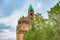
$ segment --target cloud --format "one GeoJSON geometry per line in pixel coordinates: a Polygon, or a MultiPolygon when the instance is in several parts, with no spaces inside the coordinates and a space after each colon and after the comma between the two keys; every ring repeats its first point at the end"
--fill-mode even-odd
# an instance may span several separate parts
{"type": "MultiPolygon", "coordinates": [[[[20,17],[24,15],[25,16],[27,16],[28,12],[28,9],[31,3],[33,7],[35,11],[36,11],[39,6],[40,9],[41,5],[40,3],[36,3],[32,1],[30,2],[31,1],[27,1],[24,5],[22,9],[21,7],[21,10],[16,9],[12,11],[10,16],[2,18],[0,18],[0,24],[2,24],[2,23],[7,26],[11,27],[13,30],[11,31],[15,30],[16,31],[17,26],[17,22],[20,17]]],[[[11,29],[10,28],[10,30],[11,30],[11,29]]],[[[5,33],[6,33],[6,32],[5,31],[5,33]]]]}
{"type": "MultiPolygon", "coordinates": [[[[16,36],[15,36],[16,35],[16,32],[15,32],[16,31],[16,27],[17,27],[17,21],[18,21],[18,19],[23,15],[26,14],[26,13],[17,9],[13,11],[12,11],[12,14],[9,16],[8,17],[0,18],[0,24],[4,24],[5,26],[8,26],[11,27],[12,29],[3,29],[3,31],[2,32],[0,32],[0,40],[5,40],[5,39],[8,40],[8,39],[14,39],[15,40],[15,38],[16,36]],[[14,31],[13,31],[14,30],[14,31]]],[[[2,27],[3,28],[3,26],[2,27]]],[[[2,30],[2,29],[1,30],[2,30]]]]}
{"type": "Polygon", "coordinates": [[[9,26],[14,29],[15,31],[11,31],[9,30],[11,29],[4,29],[3,32],[0,33],[0,40],[3,39],[1,40],[6,39],[7,40],[8,39],[12,39],[16,37],[15,35],[17,34],[15,34],[16,32],[15,33],[16,29],[17,25],[17,22],[20,17],[24,15],[25,17],[27,15],[28,7],[30,3],[28,2],[24,4],[23,8],[21,8],[21,10],[16,9],[12,11],[10,16],[2,18],[0,18],[0,22],[1,24],[4,23],[4,25],[9,26]]]}
{"type": "MultiPolygon", "coordinates": [[[[22,4],[23,6],[24,7],[20,8],[22,10],[16,9],[11,12],[11,15],[3,18],[0,18],[0,24],[2,24],[2,23],[7,26],[11,27],[14,31],[11,31],[11,29],[3,29],[3,32],[0,32],[0,40],[4,40],[2,39],[6,40],[11,39],[15,39],[16,37],[16,36],[15,32],[16,34],[15,30],[16,32],[17,23],[18,19],[22,16],[25,15],[23,16],[27,16],[29,6],[30,6],[31,3],[34,9],[35,13],[37,12],[41,12],[39,11],[41,7],[42,9],[42,6],[44,7],[43,8],[44,9],[46,8],[47,9],[47,6],[46,7],[44,6],[43,5],[42,3],[41,2],[37,2],[37,1],[32,0],[30,1],[25,1],[27,2],[22,4]]],[[[11,2],[11,0],[3,0],[5,1],[1,4],[0,5],[0,9],[3,8],[7,7],[11,2]]],[[[3,11],[4,10],[0,11],[1,15],[0,16],[5,16],[3,15],[3,11]]],[[[45,11],[47,10],[42,10],[43,12],[40,13],[45,13],[45,11]]],[[[42,15],[47,16],[45,14],[42,15]]],[[[2,29],[1,28],[1,30],[2,30],[2,29]]]]}
{"type": "Polygon", "coordinates": [[[19,19],[21,16],[26,15],[26,13],[17,9],[13,11],[12,10],[12,14],[10,16],[2,18],[0,18],[0,24],[5,24],[3,25],[9,26],[14,29],[16,30],[18,18],[19,19]]]}
{"type": "Polygon", "coordinates": [[[37,8],[39,7],[40,9],[40,3],[36,3],[32,1],[33,2],[27,1],[24,5],[22,9],[20,10],[16,9],[12,11],[11,15],[7,17],[1,18],[0,19],[1,22],[0,23],[4,23],[5,25],[10,26],[16,29],[18,19],[22,16],[25,15],[23,16],[27,16],[28,8],[31,2],[31,5],[32,3],[34,10],[36,7],[34,6],[38,5],[37,8]]]}
{"type": "Polygon", "coordinates": [[[0,18],[0,22],[1,21],[0,23],[3,23],[8,26],[14,27],[15,28],[17,24],[17,20],[20,18],[18,17],[22,15],[21,14],[19,10],[15,10],[11,13],[13,14],[9,16],[4,18],[0,18]]]}
{"type": "Polygon", "coordinates": [[[4,40],[11,39],[15,39],[16,37],[16,33],[12,31],[8,30],[10,29],[6,30],[6,28],[4,31],[0,33],[0,40],[6,39],[4,40]]]}
{"type": "MultiPolygon", "coordinates": [[[[7,26],[9,26],[15,30],[15,31],[11,31],[11,29],[3,29],[2,33],[1,31],[0,34],[0,40],[11,40],[9,39],[13,40],[14,39],[15,40],[16,38],[16,32],[15,32],[16,30],[18,18],[19,19],[22,15],[27,14],[22,11],[15,9],[17,10],[12,11],[12,14],[10,16],[2,18],[0,18],[0,23],[2,24],[3,23],[7,26]]],[[[2,29],[1,28],[1,30],[2,30],[2,29]]]]}
{"type": "Polygon", "coordinates": [[[3,23],[0,24],[0,29],[10,29],[12,27],[8,26],[7,26],[3,23]]]}

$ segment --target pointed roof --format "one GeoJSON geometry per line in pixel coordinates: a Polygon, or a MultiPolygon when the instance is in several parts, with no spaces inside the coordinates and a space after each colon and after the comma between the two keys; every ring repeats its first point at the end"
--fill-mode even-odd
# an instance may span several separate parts
{"type": "Polygon", "coordinates": [[[31,4],[30,5],[28,11],[33,10],[34,10],[31,4]]]}

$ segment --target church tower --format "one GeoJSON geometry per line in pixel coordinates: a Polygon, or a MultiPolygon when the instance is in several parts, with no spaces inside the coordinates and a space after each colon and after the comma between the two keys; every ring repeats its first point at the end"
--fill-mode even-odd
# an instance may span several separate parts
{"type": "Polygon", "coordinates": [[[16,31],[16,40],[23,40],[24,36],[24,33],[30,29],[31,29],[31,24],[32,22],[30,21],[34,19],[34,11],[32,7],[32,6],[31,4],[28,10],[28,17],[26,17],[22,16],[18,21],[18,25],[16,31]]]}
{"type": "Polygon", "coordinates": [[[30,5],[30,6],[28,10],[28,18],[29,20],[33,20],[34,18],[34,10],[31,4],[30,5]]]}

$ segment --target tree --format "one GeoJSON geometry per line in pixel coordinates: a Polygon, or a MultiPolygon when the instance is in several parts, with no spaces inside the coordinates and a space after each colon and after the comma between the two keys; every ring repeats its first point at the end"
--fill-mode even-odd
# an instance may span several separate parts
{"type": "Polygon", "coordinates": [[[27,32],[26,33],[24,39],[25,40],[51,40],[51,39],[54,35],[54,34],[51,28],[50,29],[50,24],[48,24],[50,23],[46,24],[47,19],[45,19],[40,15],[42,14],[37,13],[36,15],[35,13],[34,24],[33,26],[32,24],[32,29],[27,32]]]}
{"type": "Polygon", "coordinates": [[[55,38],[53,39],[60,40],[60,0],[59,3],[57,3],[54,7],[49,10],[51,11],[48,11],[48,13],[50,24],[53,24],[51,25],[53,30],[54,30],[55,34],[55,38]]]}
{"type": "Polygon", "coordinates": [[[35,13],[34,24],[33,26],[32,24],[32,29],[27,32],[26,33],[24,39],[25,40],[41,40],[39,39],[43,40],[42,37],[43,39],[45,34],[42,29],[44,25],[44,21],[45,21],[41,15],[42,14],[37,13],[36,15],[35,13]],[[44,35],[43,36],[43,34],[44,34],[44,35]]]}
{"type": "Polygon", "coordinates": [[[41,15],[42,14],[37,13],[36,15],[35,13],[34,21],[34,25],[32,25],[32,28],[25,33],[24,40],[60,40],[60,2],[58,3],[54,6],[54,7],[49,10],[51,11],[48,11],[48,15],[50,17],[48,19],[44,19],[41,15]]]}

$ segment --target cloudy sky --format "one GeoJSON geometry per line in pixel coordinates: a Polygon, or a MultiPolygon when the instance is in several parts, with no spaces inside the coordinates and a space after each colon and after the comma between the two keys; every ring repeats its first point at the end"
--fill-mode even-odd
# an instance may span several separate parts
{"type": "Polygon", "coordinates": [[[16,33],[17,21],[20,17],[24,15],[25,16],[27,16],[29,6],[30,6],[31,3],[36,14],[37,12],[41,14],[43,14],[41,15],[45,18],[48,18],[47,11],[47,10],[51,10],[49,9],[54,6],[58,1],[59,0],[0,0],[0,40],[16,40],[16,33]]]}

